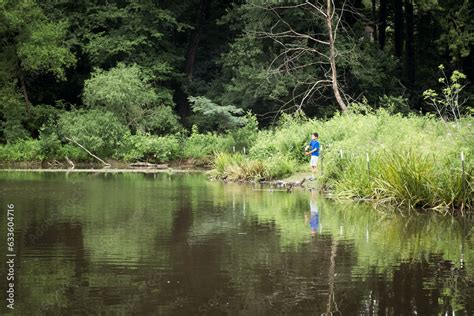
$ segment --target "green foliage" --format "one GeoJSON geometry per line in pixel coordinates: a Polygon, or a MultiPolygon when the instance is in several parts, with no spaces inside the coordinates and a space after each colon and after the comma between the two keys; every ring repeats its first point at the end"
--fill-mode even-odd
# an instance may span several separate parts
{"type": "Polygon", "coordinates": [[[53,126],[58,119],[63,110],[57,108],[50,105],[40,104],[30,108],[31,116],[27,121],[28,130],[41,132],[41,130],[45,125],[49,126],[53,126]]]}
{"type": "MultiPolygon", "coordinates": [[[[59,154],[62,148],[62,144],[57,134],[50,128],[43,127],[40,131],[39,140],[38,140],[40,145],[42,154],[46,157],[51,158],[59,158],[59,154]]],[[[60,157],[63,158],[65,157],[60,157]]]]}
{"type": "Polygon", "coordinates": [[[254,144],[250,150],[250,155],[255,158],[262,159],[267,159],[275,156],[282,155],[296,161],[302,162],[305,158],[302,154],[305,146],[309,143],[309,137],[314,132],[319,132],[319,127],[307,123],[311,121],[297,113],[295,116],[287,115],[282,116],[276,129],[272,131],[260,131],[254,144]]]}
{"type": "Polygon", "coordinates": [[[280,179],[289,176],[297,171],[298,167],[296,161],[290,158],[281,155],[279,156],[274,156],[269,159],[265,163],[266,172],[265,170],[265,176],[270,179],[280,179]]]}
{"type": "Polygon", "coordinates": [[[64,70],[74,65],[76,61],[75,56],[71,53],[67,47],[63,46],[64,40],[68,26],[66,22],[61,21],[57,23],[53,22],[46,22],[35,25],[31,25],[26,38],[18,46],[18,55],[21,60],[22,66],[26,71],[37,74],[44,72],[51,72],[59,79],[65,80],[65,74],[64,70]]]}
{"type": "Polygon", "coordinates": [[[197,127],[193,126],[191,135],[183,141],[183,156],[186,158],[193,158],[208,157],[212,155],[216,152],[226,151],[230,152],[235,143],[233,138],[228,134],[220,135],[216,133],[199,133],[197,127]]]}
{"type": "MultiPolygon", "coordinates": [[[[68,24],[65,20],[59,21],[53,21],[49,20],[43,11],[38,5],[36,1],[30,1],[23,0],[19,1],[2,1],[0,4],[0,33],[5,40],[7,45],[2,50],[2,54],[11,49],[15,51],[16,55],[9,55],[9,60],[12,62],[16,61],[20,66],[22,71],[34,74],[48,73],[52,73],[56,78],[64,80],[65,76],[64,70],[74,65],[76,61],[75,56],[69,50],[68,44],[65,40],[68,29],[68,24]]],[[[18,73],[12,75],[16,77],[18,73]]]]}
{"type": "Polygon", "coordinates": [[[143,129],[148,132],[159,135],[174,134],[179,132],[183,132],[184,129],[179,121],[179,118],[170,106],[163,105],[150,109],[148,114],[144,118],[141,124],[143,129]]]}
{"type": "Polygon", "coordinates": [[[449,79],[444,70],[444,65],[439,65],[439,69],[442,75],[438,80],[443,86],[441,93],[439,93],[432,89],[425,90],[423,93],[424,100],[434,107],[440,118],[444,120],[451,119],[457,122],[465,111],[464,104],[468,101],[462,99],[461,93],[465,86],[461,83],[467,78],[464,74],[456,70],[451,75],[449,79]]]}
{"type": "Polygon", "coordinates": [[[0,88],[0,142],[4,143],[7,142],[15,142],[19,139],[23,139],[28,137],[28,131],[24,128],[23,124],[26,116],[26,112],[22,102],[21,97],[12,84],[7,84],[0,88]]]}
{"type": "MultiPolygon", "coordinates": [[[[338,196],[348,198],[370,198],[383,202],[411,207],[437,208],[441,210],[467,208],[472,205],[474,196],[473,176],[474,168],[474,139],[472,131],[473,118],[462,118],[459,122],[459,128],[429,116],[401,115],[392,115],[382,109],[375,111],[362,104],[359,110],[365,114],[352,113],[338,115],[327,121],[312,120],[299,116],[283,116],[279,125],[273,130],[260,131],[254,144],[250,149],[250,155],[243,161],[263,161],[267,170],[273,166],[283,170],[275,172],[266,171],[263,175],[290,174],[296,171],[295,163],[303,163],[307,166],[307,158],[303,153],[303,149],[313,131],[320,133],[321,149],[321,158],[324,163],[324,173],[319,178],[326,189],[334,191],[338,196]],[[465,191],[462,190],[460,159],[461,151],[465,156],[465,191]],[[367,153],[370,159],[370,176],[368,170],[367,153]]],[[[215,161],[216,173],[222,176],[233,174],[232,179],[246,178],[236,175],[239,171],[246,174],[239,158],[236,162],[215,161]]]]}
{"type": "Polygon", "coordinates": [[[472,14],[474,7],[472,1],[466,0],[452,1],[446,1],[446,6],[440,10],[443,13],[436,15],[440,25],[443,30],[439,38],[435,41],[441,53],[445,53],[447,50],[453,62],[458,62],[470,55],[472,46],[474,43],[474,24],[472,21],[472,14]]]}
{"type": "Polygon", "coordinates": [[[223,106],[213,103],[210,99],[200,96],[198,97],[188,97],[189,102],[192,104],[192,110],[196,114],[194,120],[201,129],[210,130],[217,130],[224,131],[236,128],[242,126],[246,123],[246,118],[238,115],[242,115],[245,112],[241,109],[231,105],[223,106]]]}
{"type": "Polygon", "coordinates": [[[177,20],[174,12],[150,1],[120,3],[113,1],[108,3],[87,4],[86,9],[77,16],[77,25],[80,31],[79,36],[83,44],[84,49],[94,66],[112,65],[117,61],[122,61],[126,63],[137,63],[147,68],[156,77],[161,80],[173,74],[173,67],[182,59],[172,51],[169,35],[187,29],[188,25],[177,20]]]}
{"type": "Polygon", "coordinates": [[[175,116],[171,114],[168,107],[161,109],[155,107],[160,106],[169,106],[173,104],[171,93],[165,90],[161,94],[157,94],[149,82],[150,79],[139,66],[135,64],[128,66],[120,62],[116,67],[106,71],[98,69],[92,74],[92,78],[86,80],[84,85],[83,102],[90,107],[103,107],[117,115],[121,120],[134,129],[148,131],[159,129],[166,130],[172,128],[176,128],[178,124],[175,116]],[[151,115],[151,121],[147,123],[146,116],[151,115]],[[161,127],[157,124],[164,123],[169,124],[161,127]]]}
{"type": "Polygon", "coordinates": [[[377,183],[375,191],[379,199],[392,199],[394,203],[404,205],[410,207],[430,207],[435,206],[442,210],[449,208],[461,208],[463,203],[466,205],[472,205],[473,201],[474,187],[471,186],[472,181],[473,169],[467,170],[466,192],[462,191],[462,172],[455,162],[451,160],[443,161],[437,160],[432,156],[421,153],[415,153],[412,151],[402,151],[382,156],[379,170],[379,174],[375,174],[377,183]]]}
{"type": "Polygon", "coordinates": [[[60,117],[58,121],[58,128],[59,138],[67,137],[74,140],[96,155],[104,157],[112,157],[129,133],[129,131],[113,113],[100,110],[76,110],[69,112],[64,112],[60,117]]]}
{"type": "MultiPolygon", "coordinates": [[[[344,83],[349,86],[354,95],[363,95],[369,102],[373,103],[377,102],[379,98],[385,95],[398,95],[403,93],[403,90],[397,81],[397,69],[400,65],[394,56],[387,51],[379,50],[372,42],[366,41],[355,41],[351,38],[343,38],[337,42],[338,50],[341,54],[338,64],[339,72],[345,72],[344,83]]],[[[382,100],[379,106],[384,106],[385,104],[382,100]]]]}
{"type": "Polygon", "coordinates": [[[33,161],[42,161],[45,157],[42,153],[41,145],[39,141],[31,139],[21,139],[16,142],[9,144],[0,146],[0,161],[20,161],[24,162],[33,161]]]}
{"type": "Polygon", "coordinates": [[[255,141],[257,136],[258,128],[258,122],[256,117],[250,113],[247,113],[244,118],[245,120],[245,125],[239,128],[234,129],[229,132],[235,142],[235,147],[237,151],[243,151],[243,148],[249,149],[255,141]]]}
{"type": "Polygon", "coordinates": [[[406,97],[400,96],[391,96],[383,95],[383,96],[379,98],[379,103],[383,105],[383,107],[388,113],[395,114],[399,113],[403,114],[407,115],[406,114],[410,113],[410,109],[409,105],[408,100],[406,97]]]}
{"type": "Polygon", "coordinates": [[[157,163],[166,162],[177,159],[182,149],[176,136],[172,136],[158,137],[140,133],[136,135],[129,135],[126,140],[124,145],[121,149],[117,156],[131,162],[140,161],[152,162],[157,163]]]}

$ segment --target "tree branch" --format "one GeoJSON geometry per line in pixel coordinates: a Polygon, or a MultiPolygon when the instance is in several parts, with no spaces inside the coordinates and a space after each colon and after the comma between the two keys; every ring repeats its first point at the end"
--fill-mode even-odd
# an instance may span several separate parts
{"type": "Polygon", "coordinates": [[[69,138],[70,137],[66,137],[64,138],[71,142],[72,142],[77,145],[85,151],[91,156],[99,161],[107,167],[110,167],[111,165],[100,158],[92,153],[82,145],[73,139],[69,138]]]}

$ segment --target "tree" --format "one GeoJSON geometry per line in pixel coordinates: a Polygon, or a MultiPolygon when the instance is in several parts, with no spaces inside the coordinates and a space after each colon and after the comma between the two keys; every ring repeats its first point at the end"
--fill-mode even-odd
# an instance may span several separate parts
{"type": "Polygon", "coordinates": [[[189,44],[186,55],[186,59],[185,72],[189,81],[192,77],[194,64],[195,63],[196,53],[199,43],[201,36],[204,21],[209,12],[209,8],[211,0],[201,0],[200,3],[197,20],[194,28],[191,34],[191,38],[189,44]]]}
{"type": "Polygon", "coordinates": [[[474,44],[474,22],[472,18],[472,15],[474,11],[474,2],[467,0],[445,0],[443,6],[435,7],[435,16],[438,21],[440,27],[443,31],[441,35],[436,41],[437,46],[441,53],[449,53],[451,63],[455,63],[457,67],[462,67],[462,62],[470,56],[472,48],[474,44]]]}
{"type": "Polygon", "coordinates": [[[97,155],[105,157],[112,157],[129,132],[126,126],[121,123],[117,116],[110,112],[97,109],[91,110],[81,110],[66,112],[61,115],[58,121],[58,135],[66,140],[71,140],[74,144],[78,143],[83,146],[88,150],[97,155]]]}
{"type": "Polygon", "coordinates": [[[329,52],[330,50],[329,60],[331,68],[331,78],[332,88],[338,104],[343,112],[347,110],[347,107],[340,94],[339,86],[338,81],[337,75],[336,60],[336,54],[335,43],[337,28],[337,23],[335,28],[333,31],[333,20],[335,12],[333,0],[327,0],[325,18],[326,20],[329,43],[329,52]]]}
{"type": "Polygon", "coordinates": [[[165,115],[169,117],[168,111],[173,104],[172,95],[168,89],[156,90],[150,84],[150,77],[144,72],[142,68],[135,64],[128,66],[120,62],[116,67],[106,71],[98,68],[93,74],[91,78],[85,81],[84,87],[83,100],[84,104],[92,108],[97,107],[103,107],[114,113],[133,130],[138,130],[151,131],[162,128],[166,130],[166,126],[158,126],[165,123],[178,125],[177,120],[173,121],[173,116],[164,120],[160,120],[159,115],[165,115]]]}
{"type": "Polygon", "coordinates": [[[378,35],[379,47],[384,50],[386,37],[387,17],[387,1],[389,0],[380,0],[379,9],[379,17],[378,21],[379,25],[379,31],[378,35]]]}
{"type": "Polygon", "coordinates": [[[202,126],[206,126],[205,130],[213,130],[217,129],[221,131],[225,131],[243,126],[246,122],[246,118],[241,115],[245,112],[241,109],[231,105],[222,106],[214,103],[209,99],[205,97],[189,97],[189,101],[192,105],[193,112],[202,117],[202,126]]]}
{"type": "Polygon", "coordinates": [[[403,33],[404,29],[403,22],[404,18],[403,13],[403,5],[402,0],[394,0],[394,38],[395,56],[396,56],[400,58],[402,56],[403,42],[403,33]]]}
{"type": "MultiPolygon", "coordinates": [[[[340,25],[340,21],[342,13],[337,15],[333,0],[326,0],[324,4],[318,2],[314,4],[309,1],[299,4],[282,6],[270,4],[266,6],[254,5],[263,10],[273,13],[276,18],[276,22],[267,29],[255,30],[256,37],[269,38],[282,47],[277,57],[271,63],[272,66],[277,64],[276,68],[270,68],[270,73],[275,72],[279,73],[291,72],[303,68],[311,68],[317,65],[323,68],[329,64],[329,69],[325,69],[325,75],[323,78],[314,76],[313,79],[302,83],[306,87],[305,91],[297,96],[300,100],[296,108],[301,108],[304,102],[318,90],[326,86],[330,85],[334,96],[342,112],[346,111],[347,106],[341,96],[337,73],[336,56],[337,58],[336,45],[337,31],[340,25]],[[288,21],[283,14],[289,10],[296,10],[298,15],[308,16],[312,16],[325,24],[325,29],[320,32],[305,31],[301,31],[297,29],[292,25],[292,21],[288,21]]],[[[339,11],[343,12],[343,8],[339,11]]]]}
{"type": "Polygon", "coordinates": [[[0,58],[4,64],[0,80],[0,84],[4,87],[11,86],[12,80],[19,86],[23,95],[26,113],[29,117],[31,104],[28,92],[28,78],[47,73],[53,74],[57,80],[65,80],[65,70],[75,64],[76,58],[71,52],[68,44],[65,40],[68,24],[66,20],[52,21],[48,19],[36,1],[29,1],[25,0],[15,1],[8,1],[0,2],[0,35],[3,40],[3,44],[0,48],[0,58]]]}
{"type": "Polygon", "coordinates": [[[413,4],[412,0],[405,0],[405,8],[406,16],[405,14],[406,24],[406,60],[405,65],[407,81],[409,87],[413,87],[415,80],[415,62],[414,39],[414,19],[413,4]]]}

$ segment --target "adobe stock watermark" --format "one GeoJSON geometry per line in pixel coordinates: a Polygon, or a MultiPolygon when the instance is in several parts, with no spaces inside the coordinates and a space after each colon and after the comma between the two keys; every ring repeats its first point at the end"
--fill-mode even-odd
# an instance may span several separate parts
{"type": "Polygon", "coordinates": [[[14,310],[15,304],[15,256],[16,258],[15,249],[15,222],[14,224],[15,215],[14,217],[15,208],[14,204],[7,204],[6,215],[7,220],[6,223],[7,227],[6,242],[7,245],[6,258],[7,273],[6,278],[7,283],[6,298],[6,307],[11,310],[14,310]]]}

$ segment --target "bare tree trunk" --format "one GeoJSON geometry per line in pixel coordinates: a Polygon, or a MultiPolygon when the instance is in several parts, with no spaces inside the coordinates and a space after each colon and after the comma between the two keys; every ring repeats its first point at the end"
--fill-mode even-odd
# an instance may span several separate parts
{"type": "Polygon", "coordinates": [[[20,70],[19,74],[19,77],[22,90],[25,102],[25,109],[27,113],[28,117],[31,117],[30,109],[31,103],[29,99],[26,87],[26,85],[23,73],[20,70]]]}
{"type": "Polygon", "coordinates": [[[414,23],[413,6],[413,2],[410,0],[405,0],[406,24],[406,64],[407,86],[413,88],[415,81],[415,72],[414,35],[414,23]]]}
{"type": "Polygon", "coordinates": [[[342,97],[337,75],[336,50],[335,44],[338,28],[342,25],[341,20],[345,11],[343,6],[337,15],[334,0],[314,2],[307,0],[303,3],[279,6],[259,6],[254,3],[255,7],[272,12],[277,19],[274,25],[270,27],[270,31],[255,31],[255,35],[259,38],[270,38],[284,48],[271,62],[268,72],[269,76],[290,73],[304,69],[314,69],[315,65],[323,69],[326,73],[323,79],[314,76],[312,80],[305,80],[296,84],[292,92],[293,99],[284,103],[278,112],[291,102],[295,103],[294,108],[301,111],[302,105],[318,91],[323,96],[323,89],[331,89],[334,96],[342,112],[347,111],[347,106],[342,97]],[[326,28],[319,33],[314,34],[307,30],[303,31],[293,28],[289,22],[279,13],[284,10],[304,10],[326,21],[326,28]],[[302,60],[306,61],[305,55],[317,61],[313,62],[299,62],[302,60]],[[283,25],[286,29],[274,33],[274,29],[280,29],[283,25]],[[300,88],[306,88],[301,93],[300,88]],[[331,67],[326,69],[327,65],[331,67]]]}
{"type": "Polygon", "coordinates": [[[203,24],[209,11],[210,0],[201,0],[196,25],[192,33],[186,56],[185,72],[189,80],[192,78],[193,70],[193,66],[194,66],[197,49],[199,44],[202,31],[203,24]]]}
{"type": "Polygon", "coordinates": [[[328,31],[329,45],[330,53],[329,60],[331,68],[331,75],[332,87],[336,100],[340,107],[342,112],[344,112],[348,109],[340,94],[337,77],[335,46],[332,22],[332,18],[334,14],[333,4],[332,0],[327,0],[327,5],[326,20],[328,31]]]}
{"type": "Polygon", "coordinates": [[[378,34],[379,44],[380,49],[384,49],[386,37],[387,17],[387,1],[389,0],[380,0],[379,11],[379,30],[378,34]]]}
{"type": "Polygon", "coordinates": [[[374,33],[373,38],[375,39],[374,41],[376,44],[377,40],[376,42],[378,32],[377,21],[376,23],[377,18],[376,7],[376,0],[372,0],[372,19],[373,21],[372,26],[374,29],[374,33]]]}
{"type": "MultiPolygon", "coordinates": [[[[194,66],[199,45],[203,29],[203,25],[208,14],[211,0],[201,0],[200,3],[199,10],[197,13],[196,24],[190,35],[190,39],[186,53],[184,69],[188,83],[192,80],[194,66]]],[[[192,114],[191,107],[187,99],[187,95],[185,92],[185,87],[180,83],[176,89],[175,87],[176,95],[176,102],[178,114],[180,115],[182,123],[186,126],[188,123],[187,118],[192,114]]]]}
{"type": "Polygon", "coordinates": [[[394,28],[395,52],[395,56],[400,57],[402,56],[403,44],[403,9],[403,5],[402,0],[394,0],[394,28]]]}

